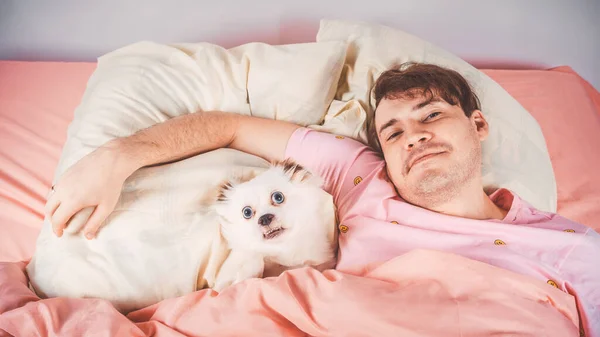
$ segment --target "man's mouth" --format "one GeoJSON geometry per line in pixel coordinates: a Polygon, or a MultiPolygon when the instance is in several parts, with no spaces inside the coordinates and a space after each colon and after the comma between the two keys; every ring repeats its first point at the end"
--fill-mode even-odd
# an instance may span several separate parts
{"type": "Polygon", "coordinates": [[[439,153],[434,153],[428,154],[419,158],[415,161],[413,162],[412,166],[416,165],[416,164],[428,159],[441,153],[441,152],[439,153]]]}
{"type": "Polygon", "coordinates": [[[283,233],[285,229],[281,227],[278,227],[274,228],[270,228],[265,231],[264,230],[263,237],[268,240],[273,239],[277,237],[283,233]]]}
{"type": "Polygon", "coordinates": [[[436,156],[445,152],[443,151],[439,152],[435,152],[419,156],[414,160],[412,162],[409,167],[408,172],[416,165],[419,163],[423,162],[436,156]]]}

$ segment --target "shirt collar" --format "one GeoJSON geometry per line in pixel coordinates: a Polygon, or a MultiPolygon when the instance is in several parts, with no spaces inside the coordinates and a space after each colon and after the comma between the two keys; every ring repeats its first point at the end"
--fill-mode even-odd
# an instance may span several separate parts
{"type": "Polygon", "coordinates": [[[520,198],[509,190],[504,188],[500,188],[491,194],[489,197],[495,205],[508,212],[506,215],[500,222],[507,223],[517,223],[519,211],[522,207],[522,203],[520,198]]]}

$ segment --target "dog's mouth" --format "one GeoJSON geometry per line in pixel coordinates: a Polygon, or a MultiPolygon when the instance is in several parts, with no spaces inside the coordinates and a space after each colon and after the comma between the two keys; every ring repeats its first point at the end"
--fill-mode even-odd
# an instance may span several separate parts
{"type": "Polygon", "coordinates": [[[270,228],[265,228],[265,230],[263,232],[263,237],[268,240],[273,239],[281,235],[285,230],[285,229],[281,227],[272,228],[268,227],[270,228]]]}

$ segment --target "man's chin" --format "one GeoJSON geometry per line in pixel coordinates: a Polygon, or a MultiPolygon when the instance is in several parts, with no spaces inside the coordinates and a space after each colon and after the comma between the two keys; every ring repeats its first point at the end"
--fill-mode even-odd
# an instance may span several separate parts
{"type": "Polygon", "coordinates": [[[406,181],[405,188],[399,191],[403,199],[413,204],[427,208],[432,202],[447,194],[452,188],[452,180],[440,170],[427,169],[419,172],[413,172],[416,176],[411,177],[411,181],[406,181]]]}

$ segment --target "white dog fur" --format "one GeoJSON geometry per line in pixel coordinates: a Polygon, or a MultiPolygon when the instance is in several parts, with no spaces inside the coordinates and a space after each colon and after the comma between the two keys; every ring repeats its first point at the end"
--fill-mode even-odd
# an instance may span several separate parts
{"type": "MultiPolygon", "coordinates": [[[[331,195],[322,190],[320,179],[290,162],[279,163],[259,169],[222,172],[221,179],[233,178],[229,184],[220,186],[214,183],[202,185],[201,205],[196,204],[198,192],[185,181],[196,181],[194,170],[186,170],[188,176],[181,176],[181,168],[173,167],[179,165],[215,165],[232,159],[225,156],[215,157],[208,154],[195,158],[201,162],[180,162],[167,167],[155,167],[129,182],[141,193],[162,193],[164,197],[139,197],[133,201],[135,206],[126,212],[115,210],[110,223],[102,228],[94,240],[86,240],[80,230],[90,213],[86,209],[72,219],[62,238],[52,235],[50,223],[46,220],[37,244],[36,253],[27,267],[32,287],[41,298],[55,297],[96,298],[108,300],[120,311],[125,313],[145,307],[166,299],[181,296],[202,288],[212,288],[220,291],[230,285],[252,277],[262,277],[276,275],[286,269],[308,265],[321,269],[335,266],[334,254],[337,249],[337,233],[335,211],[331,195]],[[271,240],[265,240],[257,220],[266,213],[274,214],[271,226],[282,226],[285,230],[271,240]],[[152,208],[170,207],[173,211],[163,218],[165,223],[150,220],[157,215],[146,202],[152,202],[152,208]],[[284,197],[283,204],[271,205],[272,191],[280,191],[284,197]],[[249,205],[253,207],[256,216],[249,220],[243,219],[242,208],[249,205]]],[[[249,167],[256,164],[247,160],[244,165],[249,167]]],[[[127,201],[129,192],[125,192],[123,202],[127,201]]]]}
{"type": "Polygon", "coordinates": [[[255,177],[245,177],[228,181],[222,184],[218,199],[214,207],[221,220],[221,233],[227,242],[231,251],[218,273],[213,289],[221,291],[226,287],[250,278],[275,276],[288,269],[306,266],[312,266],[320,270],[334,267],[337,244],[336,231],[331,230],[336,221],[335,211],[331,207],[331,196],[321,189],[322,180],[304,169],[299,165],[289,160],[282,162],[274,163],[271,168],[255,177]]]}

